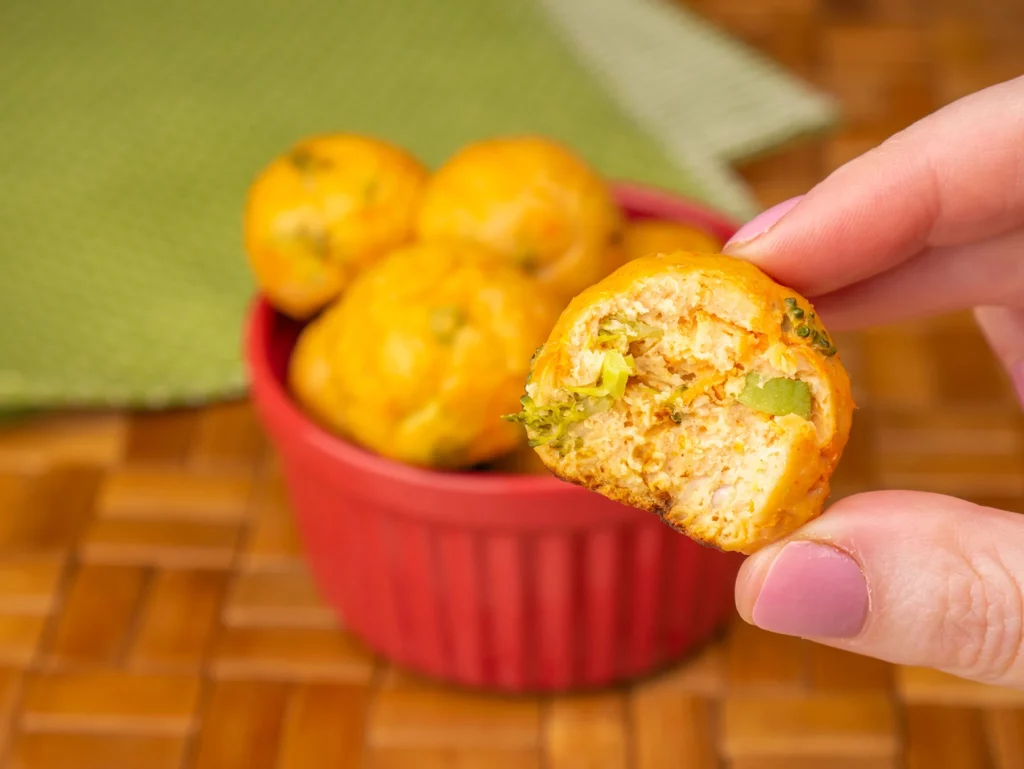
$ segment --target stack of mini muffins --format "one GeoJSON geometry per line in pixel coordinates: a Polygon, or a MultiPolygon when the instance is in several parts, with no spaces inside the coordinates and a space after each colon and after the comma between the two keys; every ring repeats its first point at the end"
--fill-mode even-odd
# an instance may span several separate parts
{"type": "Polygon", "coordinates": [[[717,252],[721,245],[712,235],[691,227],[661,220],[626,220],[616,203],[610,185],[580,157],[555,141],[533,136],[495,138],[466,145],[433,173],[406,150],[370,136],[338,134],[307,138],[271,162],[251,185],[245,211],[245,245],[252,271],[266,300],[280,313],[306,323],[289,363],[289,387],[298,404],[325,429],[376,453],[407,464],[446,470],[482,469],[516,473],[547,473],[533,452],[525,449],[522,429],[501,420],[500,415],[517,411],[531,357],[571,298],[631,259],[647,254],[679,250],[717,252]]]}

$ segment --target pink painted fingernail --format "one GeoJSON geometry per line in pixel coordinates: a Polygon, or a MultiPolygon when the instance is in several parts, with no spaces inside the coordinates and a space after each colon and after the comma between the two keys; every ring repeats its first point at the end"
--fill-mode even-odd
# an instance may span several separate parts
{"type": "Polygon", "coordinates": [[[1024,407],[1024,361],[1018,361],[1010,366],[1010,373],[1011,379],[1022,407],[1024,407]]]}
{"type": "Polygon", "coordinates": [[[764,211],[742,226],[729,240],[724,247],[724,251],[735,251],[766,232],[779,221],[802,200],[803,196],[797,196],[776,205],[764,211]]]}
{"type": "Polygon", "coordinates": [[[808,541],[797,541],[786,544],[770,566],[752,611],[753,624],[766,630],[787,635],[814,638],[849,638],[858,634],[866,620],[869,602],[866,580],[857,562],[844,552],[826,545],[808,541]]]}

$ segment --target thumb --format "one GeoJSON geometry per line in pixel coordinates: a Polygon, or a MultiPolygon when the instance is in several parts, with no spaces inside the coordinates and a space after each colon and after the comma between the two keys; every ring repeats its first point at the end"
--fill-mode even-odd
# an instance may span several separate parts
{"type": "Polygon", "coordinates": [[[837,502],[825,515],[802,528],[796,536],[758,552],[745,561],[736,586],[737,605],[742,616],[749,622],[770,631],[809,638],[833,646],[896,663],[937,668],[970,679],[1024,689],[1024,517],[940,495],[898,491],[861,494],[837,502]]]}

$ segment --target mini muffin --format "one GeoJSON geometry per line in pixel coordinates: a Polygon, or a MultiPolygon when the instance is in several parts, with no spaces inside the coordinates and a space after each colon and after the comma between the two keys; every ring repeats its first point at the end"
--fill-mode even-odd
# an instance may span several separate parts
{"type": "Polygon", "coordinates": [[[424,240],[468,239],[503,254],[506,260],[548,288],[552,294],[564,302],[605,275],[605,256],[610,243],[619,234],[621,215],[606,182],[580,158],[556,142],[529,136],[486,140],[466,146],[436,171],[427,185],[417,223],[418,236],[424,240]]]}
{"type": "Polygon", "coordinates": [[[352,440],[377,453],[409,464],[439,468],[467,468],[509,452],[522,442],[522,431],[499,417],[516,406],[533,352],[554,325],[558,308],[536,283],[510,266],[501,257],[469,242],[414,244],[392,252],[359,275],[339,303],[329,343],[333,360],[333,397],[340,406],[340,424],[352,440]]]}
{"type": "Polygon", "coordinates": [[[312,418],[326,429],[338,434],[343,434],[342,407],[337,389],[334,383],[334,374],[336,366],[344,362],[342,355],[336,354],[337,348],[335,341],[337,334],[340,307],[335,303],[303,328],[289,361],[288,380],[291,392],[302,409],[312,418]]]}
{"type": "Polygon", "coordinates": [[[706,231],[695,226],[672,221],[656,219],[640,219],[628,221],[624,229],[621,249],[622,263],[646,256],[683,251],[706,253],[719,253],[723,244],[715,237],[706,231]]]}
{"type": "Polygon", "coordinates": [[[245,246],[251,267],[262,291],[274,308],[296,319],[307,319],[338,296],[358,271],[378,258],[382,253],[411,239],[415,214],[428,171],[419,161],[402,149],[379,140],[357,135],[340,134],[308,138],[269,164],[250,187],[244,218],[245,246]]]}
{"type": "Polygon", "coordinates": [[[849,379],[835,348],[807,300],[774,282],[751,263],[720,255],[680,252],[636,259],[572,300],[534,360],[519,413],[507,418],[522,423],[540,458],[556,475],[624,503],[653,512],[690,537],[723,550],[752,553],[820,514],[829,490],[829,480],[848,439],[853,407],[849,379]]]}
{"type": "Polygon", "coordinates": [[[609,275],[628,261],[626,255],[624,239],[624,233],[620,233],[619,237],[615,238],[606,250],[603,261],[601,279],[609,275]]]}

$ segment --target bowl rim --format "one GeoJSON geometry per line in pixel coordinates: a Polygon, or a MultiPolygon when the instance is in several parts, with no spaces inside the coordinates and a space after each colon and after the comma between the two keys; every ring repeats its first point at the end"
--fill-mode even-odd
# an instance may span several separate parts
{"type": "MultiPolygon", "coordinates": [[[[268,430],[275,433],[289,432],[292,440],[308,445],[330,461],[344,465],[381,480],[423,490],[483,494],[499,491],[503,496],[533,496],[539,494],[578,495],[591,493],[581,487],[553,476],[494,472],[448,471],[417,467],[378,455],[329,432],[305,414],[289,394],[286,383],[276,377],[270,364],[269,344],[278,315],[263,295],[258,294],[251,303],[247,318],[244,355],[252,396],[258,410],[264,412],[268,430]]],[[[627,215],[639,218],[661,218],[705,228],[724,242],[740,226],[730,216],[694,199],[651,186],[628,182],[611,182],[614,196],[627,215]]]]}

